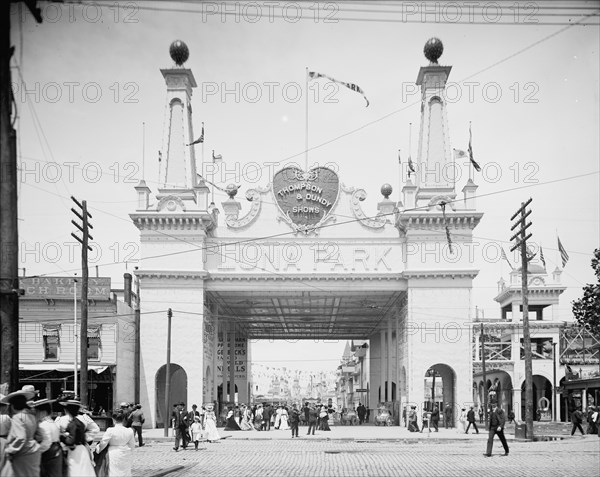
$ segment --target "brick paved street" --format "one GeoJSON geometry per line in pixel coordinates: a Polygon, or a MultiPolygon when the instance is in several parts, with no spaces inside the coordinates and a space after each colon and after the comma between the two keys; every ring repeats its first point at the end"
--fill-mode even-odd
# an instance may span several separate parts
{"type": "Polygon", "coordinates": [[[266,433],[221,433],[232,436],[217,443],[201,443],[201,450],[173,451],[171,440],[150,437],[146,446],[135,450],[134,475],[149,477],[163,470],[180,465],[184,467],[167,475],[182,477],[203,476],[225,477],[252,476],[418,476],[529,476],[560,477],[597,476],[600,468],[600,439],[596,436],[566,436],[563,440],[543,442],[528,442],[509,440],[510,456],[504,458],[500,441],[495,441],[493,458],[484,457],[486,438],[484,434],[461,436],[450,430],[441,430],[437,436],[415,435],[398,428],[383,429],[367,427],[350,432],[346,429],[338,428],[329,433],[295,439],[289,438],[289,432],[273,431],[266,433]],[[376,439],[370,437],[375,430],[384,438],[376,439]]]}

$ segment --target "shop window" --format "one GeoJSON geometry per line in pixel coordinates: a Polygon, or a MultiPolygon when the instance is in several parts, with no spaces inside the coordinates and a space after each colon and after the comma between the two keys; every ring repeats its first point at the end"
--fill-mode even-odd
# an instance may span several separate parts
{"type": "Polygon", "coordinates": [[[59,361],[60,339],[60,325],[55,326],[43,326],[43,331],[44,360],[51,361],[59,361]]]}
{"type": "Polygon", "coordinates": [[[101,330],[100,326],[95,328],[88,328],[87,344],[88,360],[93,361],[99,361],[101,354],[101,330]]]}

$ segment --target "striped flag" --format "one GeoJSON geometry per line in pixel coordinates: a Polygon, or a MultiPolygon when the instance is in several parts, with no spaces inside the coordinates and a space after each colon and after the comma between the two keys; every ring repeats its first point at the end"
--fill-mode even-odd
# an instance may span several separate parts
{"type": "Polygon", "coordinates": [[[195,145],[196,144],[203,143],[204,141],[204,123],[202,123],[202,129],[200,137],[196,140],[191,143],[186,145],[187,146],[195,145]]]}
{"type": "Polygon", "coordinates": [[[502,246],[501,247],[501,258],[503,258],[509,265],[512,271],[513,268],[514,269],[513,265],[512,265],[507,256],[502,246]]]}
{"type": "Polygon", "coordinates": [[[546,265],[545,258],[544,256],[542,247],[540,245],[540,260],[543,265],[544,269],[545,271],[546,269],[546,265]]]}
{"type": "Polygon", "coordinates": [[[474,160],[472,146],[472,139],[471,124],[469,127],[469,133],[470,135],[468,147],[468,153],[470,161],[477,172],[481,172],[481,168],[478,163],[474,160]]]}
{"type": "Polygon", "coordinates": [[[414,173],[415,173],[415,169],[411,157],[409,153],[408,162],[408,171],[409,169],[408,176],[410,177],[411,172],[414,173]]]}
{"type": "Polygon", "coordinates": [[[560,253],[562,262],[562,266],[564,270],[564,268],[569,259],[569,256],[566,250],[563,246],[561,242],[559,237],[557,235],[558,245],[558,249],[560,253]]]}
{"type": "Polygon", "coordinates": [[[368,107],[370,103],[365,94],[363,90],[358,85],[351,83],[340,81],[333,78],[327,75],[315,72],[308,72],[309,79],[312,80],[312,79],[325,78],[331,81],[342,85],[362,95],[366,102],[366,107],[368,107]]]}

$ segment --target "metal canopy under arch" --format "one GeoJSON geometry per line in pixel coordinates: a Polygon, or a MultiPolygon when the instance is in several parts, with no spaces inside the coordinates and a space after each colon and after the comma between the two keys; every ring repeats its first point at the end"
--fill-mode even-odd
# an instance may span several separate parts
{"type": "Polygon", "coordinates": [[[237,330],[252,339],[363,339],[382,328],[382,323],[388,315],[393,313],[405,295],[406,291],[358,291],[339,292],[315,291],[283,291],[279,290],[251,291],[207,291],[207,302],[218,304],[218,322],[234,322],[237,330]]]}

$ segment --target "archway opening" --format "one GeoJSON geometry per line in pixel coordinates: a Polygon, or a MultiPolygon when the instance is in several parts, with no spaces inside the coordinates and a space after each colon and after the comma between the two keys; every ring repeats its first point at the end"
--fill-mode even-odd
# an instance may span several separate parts
{"type": "MultiPolygon", "coordinates": [[[[533,418],[537,421],[548,421],[552,419],[552,384],[546,377],[539,375],[533,375],[532,389],[533,411],[533,418]]],[[[521,389],[521,406],[522,418],[524,419],[526,415],[526,402],[525,381],[522,382],[521,389]]]]}
{"type": "MultiPolygon", "coordinates": [[[[437,363],[428,368],[424,376],[424,390],[423,409],[429,411],[433,410],[437,406],[440,411],[440,416],[443,420],[445,413],[443,411],[449,405],[453,410],[458,404],[455,399],[456,374],[450,366],[441,363],[437,363]]],[[[449,425],[453,425],[452,421],[449,425]]]]}
{"type": "MultiPolygon", "coordinates": [[[[187,375],[184,369],[178,364],[170,363],[170,376],[169,407],[166,411],[166,416],[169,416],[174,404],[180,402],[186,402],[187,396],[187,375]]],[[[166,379],[166,365],[162,365],[158,370],[155,376],[156,402],[156,427],[164,427],[166,379]]]]}

